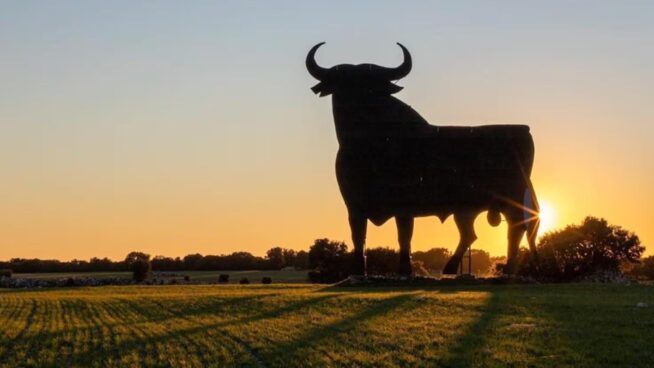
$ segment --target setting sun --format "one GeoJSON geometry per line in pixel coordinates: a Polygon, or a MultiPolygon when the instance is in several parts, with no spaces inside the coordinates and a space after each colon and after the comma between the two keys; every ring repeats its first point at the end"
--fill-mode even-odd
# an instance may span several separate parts
{"type": "Polygon", "coordinates": [[[539,208],[540,206],[539,217],[540,221],[539,228],[539,233],[542,234],[549,231],[553,230],[556,220],[556,214],[554,209],[548,201],[539,200],[539,208]]]}

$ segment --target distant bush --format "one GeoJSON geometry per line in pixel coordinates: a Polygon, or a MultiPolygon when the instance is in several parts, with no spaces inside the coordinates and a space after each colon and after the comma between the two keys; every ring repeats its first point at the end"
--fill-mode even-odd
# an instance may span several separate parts
{"type": "Polygon", "coordinates": [[[149,260],[139,259],[132,262],[130,267],[133,273],[133,279],[137,282],[142,282],[147,279],[151,271],[151,265],[149,260]]]}
{"type": "Polygon", "coordinates": [[[265,276],[267,277],[263,277],[261,281],[262,284],[270,284],[272,283],[272,279],[273,278],[265,276]]]}
{"type": "Polygon", "coordinates": [[[218,281],[221,283],[228,283],[229,281],[229,274],[220,274],[219,277],[218,281]]]}
{"type": "Polygon", "coordinates": [[[0,277],[4,277],[11,278],[12,276],[12,270],[8,269],[0,269],[0,277]]]}
{"type": "Polygon", "coordinates": [[[239,282],[239,284],[250,284],[250,282],[248,278],[244,277],[245,278],[241,278],[239,282]]]}
{"type": "Polygon", "coordinates": [[[185,282],[189,282],[191,279],[192,278],[188,275],[184,275],[184,280],[185,282]]]}

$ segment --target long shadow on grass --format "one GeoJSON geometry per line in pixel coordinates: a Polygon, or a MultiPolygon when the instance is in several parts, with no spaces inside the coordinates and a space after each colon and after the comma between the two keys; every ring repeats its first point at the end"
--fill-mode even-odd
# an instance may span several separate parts
{"type": "Polygon", "coordinates": [[[468,326],[464,333],[454,338],[455,340],[450,344],[446,354],[438,363],[439,366],[446,367],[458,367],[465,368],[472,367],[474,362],[483,359],[483,351],[490,342],[488,341],[492,334],[491,327],[496,319],[502,312],[502,306],[496,293],[490,291],[490,295],[482,309],[481,316],[473,323],[468,326]]]}
{"type": "MultiPolygon", "coordinates": [[[[102,349],[112,349],[126,355],[135,350],[141,350],[143,342],[152,345],[172,341],[178,343],[192,335],[205,333],[211,330],[216,330],[217,333],[224,336],[231,341],[230,345],[238,348],[258,359],[249,347],[242,340],[234,338],[223,331],[217,330],[224,327],[249,323],[269,319],[277,318],[287,314],[300,311],[329,299],[337,297],[337,295],[324,295],[289,304],[283,307],[270,311],[264,311],[251,316],[213,323],[205,324],[196,318],[186,316],[183,311],[171,312],[169,318],[183,318],[196,325],[192,327],[183,329],[174,329],[162,334],[155,335],[151,334],[146,337],[147,341],[137,338],[133,338],[121,341],[116,346],[108,347],[102,347],[102,349]]],[[[75,362],[97,358],[97,351],[83,351],[71,357],[75,362]]],[[[201,345],[196,347],[202,349],[201,345]]]]}
{"type": "Polygon", "coordinates": [[[409,302],[415,297],[415,293],[404,293],[400,295],[376,301],[373,306],[366,308],[355,314],[331,324],[319,326],[310,330],[294,339],[286,343],[275,345],[270,351],[266,351],[264,357],[266,361],[275,361],[283,363],[289,359],[293,360],[295,355],[301,355],[300,350],[307,347],[315,346],[319,346],[321,341],[335,336],[341,334],[345,334],[351,330],[355,329],[368,320],[390,313],[394,310],[409,302]]]}

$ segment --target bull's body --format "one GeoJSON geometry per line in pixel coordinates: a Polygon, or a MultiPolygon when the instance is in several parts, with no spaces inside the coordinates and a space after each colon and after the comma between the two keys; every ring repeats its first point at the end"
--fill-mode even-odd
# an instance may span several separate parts
{"type": "MultiPolygon", "coordinates": [[[[533,164],[534,146],[528,125],[493,125],[474,127],[432,126],[408,105],[389,95],[399,89],[394,85],[385,85],[365,70],[372,66],[346,66],[342,69],[352,68],[348,78],[332,78],[314,87],[314,91],[324,94],[333,94],[333,115],[340,147],[336,158],[336,173],[340,189],[348,210],[355,248],[358,273],[365,274],[365,258],[363,254],[367,219],[379,226],[392,217],[397,219],[401,254],[401,273],[410,273],[410,243],[414,217],[436,215],[442,220],[453,214],[461,235],[460,245],[443,272],[454,273],[463,253],[476,238],[472,225],[476,216],[483,211],[489,210],[491,214],[503,213],[509,223],[509,264],[514,261],[520,239],[527,229],[532,248],[538,225],[528,224],[529,213],[537,214],[537,205],[524,206],[525,198],[535,205],[535,198],[529,178],[533,164]]],[[[409,52],[404,49],[406,59],[409,52]]]]}

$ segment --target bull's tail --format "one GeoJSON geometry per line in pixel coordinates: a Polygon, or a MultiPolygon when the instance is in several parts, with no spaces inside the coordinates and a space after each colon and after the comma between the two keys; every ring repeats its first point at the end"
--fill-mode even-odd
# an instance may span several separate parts
{"type": "Polygon", "coordinates": [[[536,239],[540,222],[539,217],[539,206],[533,186],[529,179],[527,188],[525,190],[523,200],[523,211],[524,221],[528,243],[531,251],[535,253],[536,251],[536,239]]]}

